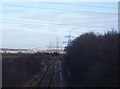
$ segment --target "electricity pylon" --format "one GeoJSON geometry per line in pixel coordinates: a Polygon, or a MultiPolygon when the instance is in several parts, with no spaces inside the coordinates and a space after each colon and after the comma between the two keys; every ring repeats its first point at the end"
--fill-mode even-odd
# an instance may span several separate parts
{"type": "MultiPolygon", "coordinates": [[[[75,37],[71,35],[71,31],[70,30],[68,36],[65,36],[65,38],[68,38],[67,45],[69,46],[71,44],[72,38],[73,38],[75,37]]],[[[64,43],[65,43],[65,42],[64,41],[64,43]]]]}

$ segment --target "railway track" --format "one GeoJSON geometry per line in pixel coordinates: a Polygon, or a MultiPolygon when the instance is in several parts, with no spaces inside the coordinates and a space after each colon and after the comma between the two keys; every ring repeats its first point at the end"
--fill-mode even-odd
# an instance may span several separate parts
{"type": "Polygon", "coordinates": [[[49,65],[46,71],[43,75],[41,79],[39,79],[39,80],[35,85],[35,87],[42,87],[46,88],[53,87],[61,87],[59,88],[65,87],[65,83],[62,73],[61,65],[61,61],[59,60],[52,60],[49,64],[49,65]]]}
{"type": "Polygon", "coordinates": [[[45,72],[41,74],[41,75],[38,80],[33,86],[34,87],[39,87],[41,83],[44,79],[44,78],[47,73],[47,72],[51,65],[53,61],[51,61],[48,66],[45,72]]]}
{"type": "Polygon", "coordinates": [[[38,87],[49,87],[51,82],[52,77],[54,72],[53,73],[54,69],[54,63],[55,62],[51,63],[51,65],[45,74],[44,78],[41,82],[38,87]]]}

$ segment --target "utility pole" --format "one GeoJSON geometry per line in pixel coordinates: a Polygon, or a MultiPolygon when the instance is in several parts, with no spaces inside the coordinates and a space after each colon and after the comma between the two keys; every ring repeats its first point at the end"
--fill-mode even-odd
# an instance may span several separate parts
{"type": "Polygon", "coordinates": [[[67,41],[68,47],[70,45],[72,38],[73,38],[75,37],[71,35],[71,31],[70,30],[68,36],[65,36],[65,38],[68,38],[68,43],[67,41]]]}
{"type": "Polygon", "coordinates": [[[50,41],[49,43],[49,47],[50,53],[53,53],[56,48],[57,50],[56,45],[55,43],[57,42],[54,42],[50,41]]]}
{"type": "Polygon", "coordinates": [[[59,38],[57,36],[56,47],[56,52],[60,53],[59,52],[59,38]]]}
{"type": "Polygon", "coordinates": [[[49,42],[49,52],[52,53],[52,44],[53,43],[49,42]]]}

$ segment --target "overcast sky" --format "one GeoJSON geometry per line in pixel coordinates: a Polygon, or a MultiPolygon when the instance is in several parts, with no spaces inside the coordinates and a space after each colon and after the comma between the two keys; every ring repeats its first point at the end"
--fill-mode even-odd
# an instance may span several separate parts
{"type": "Polygon", "coordinates": [[[106,2],[100,3],[101,2],[93,3],[95,2],[85,3],[80,2],[78,3],[67,2],[59,3],[40,3],[36,2],[32,3],[31,2],[17,3],[12,2],[10,3],[3,3],[2,6],[2,18],[0,21],[0,23],[3,23],[2,30],[3,37],[2,47],[5,48],[28,48],[45,47],[49,45],[49,43],[53,43],[56,42],[56,38],[59,37],[60,45],[62,45],[62,42],[67,41],[66,37],[65,39],[66,34],[67,36],[70,29],[72,36],[76,37],[83,33],[87,32],[92,31],[96,33],[101,33],[101,34],[111,29],[111,28],[118,29],[118,4],[117,2],[111,3],[104,3],[106,2]]]}

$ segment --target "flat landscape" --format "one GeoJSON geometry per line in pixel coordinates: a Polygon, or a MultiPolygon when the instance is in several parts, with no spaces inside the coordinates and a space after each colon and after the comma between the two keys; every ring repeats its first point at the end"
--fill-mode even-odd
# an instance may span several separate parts
{"type": "Polygon", "coordinates": [[[119,64],[120,58],[120,36],[119,15],[120,3],[111,0],[111,2],[99,2],[95,1],[85,2],[75,2],[75,0],[72,2],[65,2],[65,0],[61,0],[58,2],[40,2],[28,0],[24,2],[23,0],[18,0],[21,2],[10,2],[0,3],[2,12],[2,17],[0,17],[0,24],[2,24],[2,29],[1,27],[0,32],[2,40],[0,46],[0,55],[2,55],[2,87],[5,88],[31,88],[29,89],[36,88],[43,88],[47,89],[49,88],[54,89],[61,88],[59,89],[84,88],[92,87],[99,88],[97,87],[104,88],[115,88],[120,87],[120,68],[119,64]]]}

